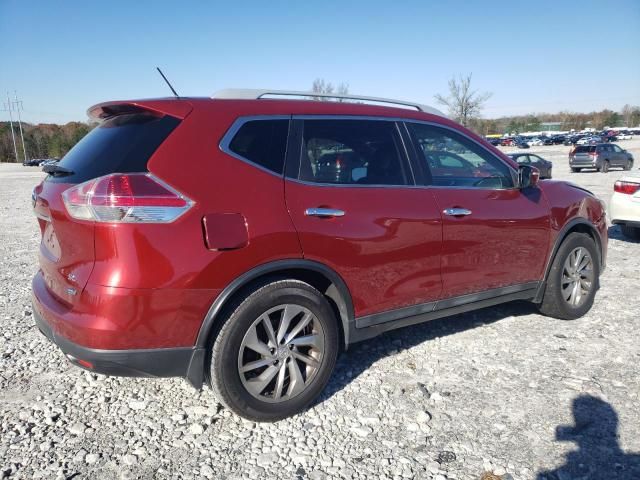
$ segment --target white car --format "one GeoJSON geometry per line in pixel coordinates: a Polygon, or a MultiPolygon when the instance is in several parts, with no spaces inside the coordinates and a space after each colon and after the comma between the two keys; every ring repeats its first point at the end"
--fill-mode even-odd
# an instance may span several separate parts
{"type": "Polygon", "coordinates": [[[633,138],[633,136],[629,134],[625,133],[620,133],[616,135],[616,136],[618,140],[628,140],[633,138]]]}
{"type": "Polygon", "coordinates": [[[540,139],[536,137],[535,138],[529,139],[525,142],[530,146],[539,146],[544,144],[544,142],[540,139]]]}
{"type": "Polygon", "coordinates": [[[624,235],[633,239],[640,240],[640,174],[634,173],[623,177],[615,182],[614,187],[614,192],[610,202],[610,211],[611,223],[620,225],[624,235]]]}

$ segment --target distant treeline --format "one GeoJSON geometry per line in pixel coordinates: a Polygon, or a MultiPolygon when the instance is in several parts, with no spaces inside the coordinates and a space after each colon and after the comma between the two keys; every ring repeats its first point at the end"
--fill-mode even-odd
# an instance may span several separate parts
{"type": "Polygon", "coordinates": [[[544,113],[506,117],[495,119],[474,119],[471,123],[471,128],[478,133],[483,135],[490,134],[498,134],[518,132],[547,130],[542,123],[550,122],[559,123],[558,130],[569,131],[573,129],[577,131],[587,128],[594,128],[598,130],[608,127],[614,128],[619,127],[640,127],[640,106],[625,105],[620,112],[607,109],[586,113],[566,112],[552,113],[544,113]]]}
{"type": "MultiPolygon", "coordinates": [[[[61,158],[81,139],[95,126],[81,122],[70,122],[64,125],[50,124],[42,124],[34,125],[26,123],[22,123],[25,145],[28,158],[61,158]]],[[[0,162],[16,162],[16,160],[9,122],[0,122],[0,162]]],[[[22,143],[18,124],[14,121],[14,131],[18,157],[17,161],[24,162],[22,143]]]]}

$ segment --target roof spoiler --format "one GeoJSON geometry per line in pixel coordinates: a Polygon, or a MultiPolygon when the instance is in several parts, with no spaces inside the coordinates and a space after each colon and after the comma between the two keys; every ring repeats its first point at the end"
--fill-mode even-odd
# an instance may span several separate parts
{"type": "Polygon", "coordinates": [[[140,113],[144,112],[159,115],[169,115],[183,120],[193,109],[192,105],[189,101],[172,99],[135,100],[129,101],[115,101],[99,103],[91,107],[87,110],[87,115],[91,118],[97,120],[105,119],[113,116],[132,113],[140,113]]]}

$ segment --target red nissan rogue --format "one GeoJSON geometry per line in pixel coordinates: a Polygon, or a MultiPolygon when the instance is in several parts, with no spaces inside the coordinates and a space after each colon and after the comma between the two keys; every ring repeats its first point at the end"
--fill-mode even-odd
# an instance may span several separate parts
{"type": "Polygon", "coordinates": [[[42,234],[38,272],[33,281],[34,317],[39,327],[78,367],[115,376],[186,377],[198,389],[207,381],[224,404],[244,418],[274,421],[302,411],[318,396],[329,380],[340,349],[390,330],[517,299],[533,301],[543,314],[562,319],[579,318],[591,308],[606,257],[607,233],[604,205],[589,191],[562,181],[539,181],[536,169],[517,164],[481,138],[431,108],[405,102],[352,96],[336,102],[299,99],[309,93],[228,89],[211,98],[185,98],[108,102],[93,106],[88,113],[100,123],[57,164],[44,167],[49,176],[33,191],[33,204],[42,234]]]}

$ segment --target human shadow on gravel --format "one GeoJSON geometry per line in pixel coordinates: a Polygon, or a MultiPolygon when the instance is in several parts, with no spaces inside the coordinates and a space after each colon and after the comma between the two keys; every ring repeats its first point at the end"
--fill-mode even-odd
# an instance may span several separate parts
{"type": "Polygon", "coordinates": [[[619,225],[613,225],[608,228],[608,238],[611,239],[618,240],[630,243],[640,243],[640,240],[635,240],[624,235],[622,233],[621,229],[619,225]]]}
{"type": "Polygon", "coordinates": [[[640,480],[640,454],[625,453],[619,446],[617,433],[618,417],[614,408],[607,402],[591,395],[580,395],[573,400],[574,425],[556,427],[556,440],[564,442],[569,441],[577,443],[578,449],[567,454],[565,464],[552,471],[539,472],[537,480],[591,479],[596,480],[640,480]]]}
{"type": "Polygon", "coordinates": [[[378,337],[350,346],[348,350],[340,355],[336,366],[328,385],[315,403],[322,403],[344,388],[379,359],[395,354],[400,350],[406,350],[427,341],[479,327],[496,322],[505,318],[531,314],[537,312],[536,308],[532,303],[523,301],[512,302],[442,318],[384,333],[378,337]]]}

